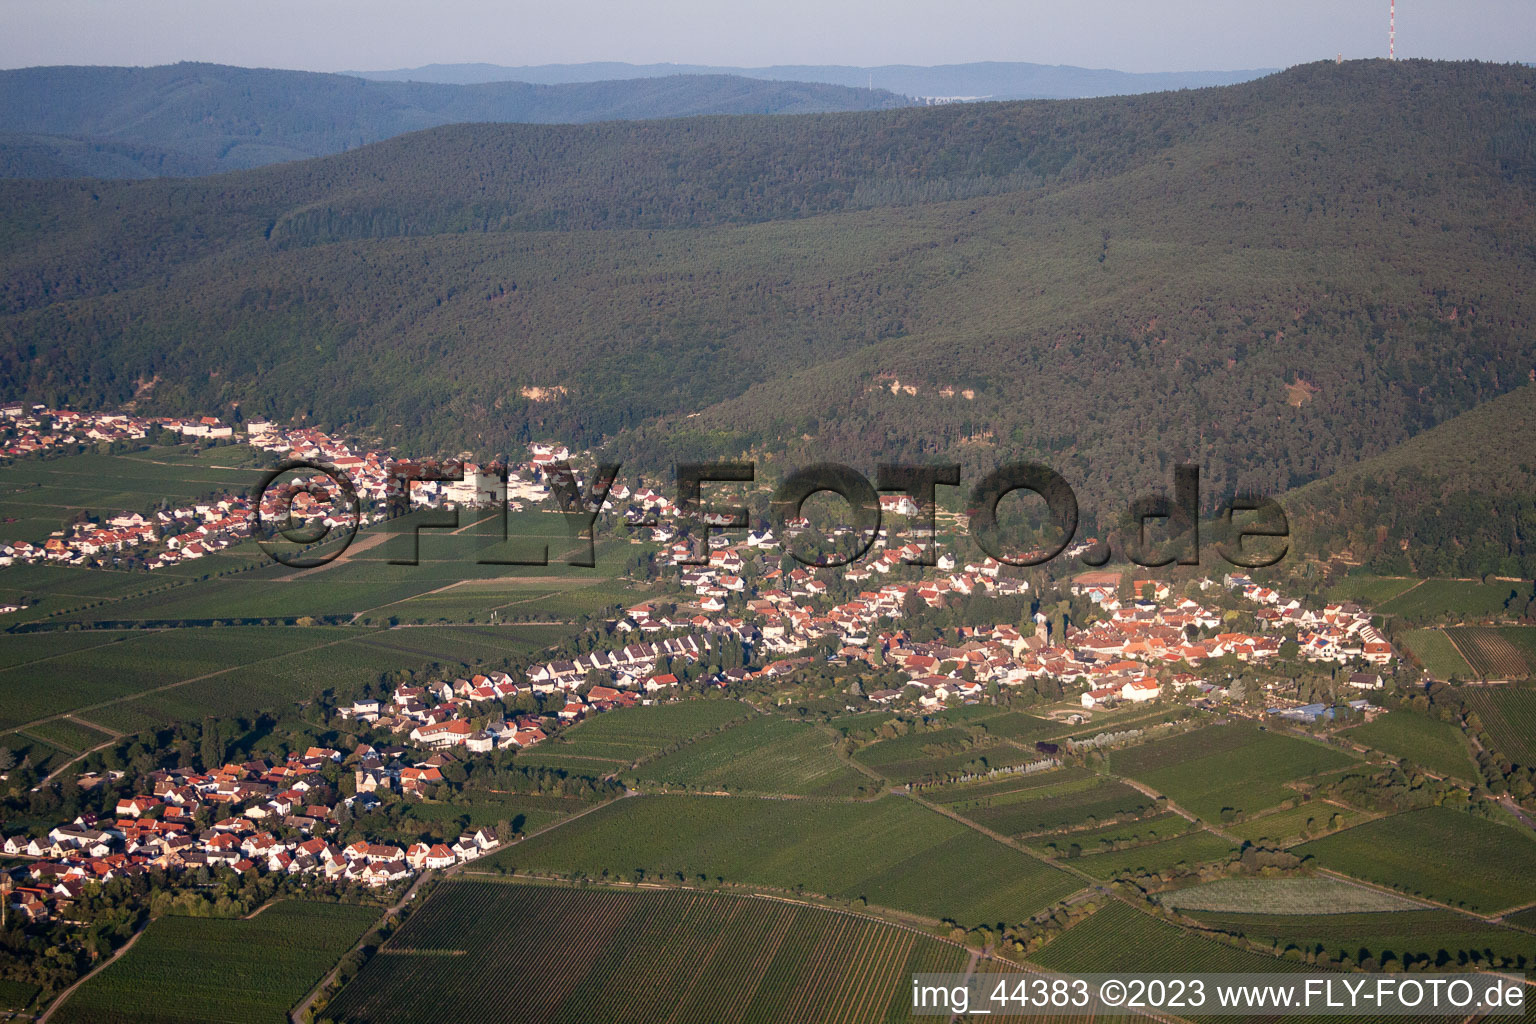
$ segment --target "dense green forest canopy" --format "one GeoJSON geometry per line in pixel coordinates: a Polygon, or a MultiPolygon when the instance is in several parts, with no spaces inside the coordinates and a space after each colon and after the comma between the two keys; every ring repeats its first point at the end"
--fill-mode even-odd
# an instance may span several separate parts
{"type": "Polygon", "coordinates": [[[1202,464],[1207,507],[1239,488],[1278,493],[1347,466],[1526,382],[1536,361],[1532,277],[1536,264],[1536,70],[1519,66],[1375,61],[1304,66],[1260,81],[1216,89],[1095,100],[982,104],[774,118],[726,117],[577,126],[465,125],[427,130],[324,159],[187,181],[0,182],[0,375],[19,396],[85,406],[135,401],[142,411],[261,414],[326,425],[418,449],[494,451],[543,434],[607,450],[655,472],[677,458],[841,459],[869,471],[881,459],[956,459],[974,482],[982,469],[1023,457],[1047,461],[1076,487],[1090,526],[1151,488],[1169,489],[1174,462],[1202,464]]]}
{"type": "Polygon", "coordinates": [[[469,86],[423,82],[370,82],[351,76],[194,63],[150,67],[39,67],[0,71],[0,177],[78,177],[133,178],[192,175],[242,169],[336,153],[412,131],[459,122],[569,123],[714,114],[764,114],[883,109],[911,102],[887,91],[799,81],[771,81],[727,75],[674,75],[634,81],[590,81],[550,86],[510,80],[469,86]]]}
{"type": "Polygon", "coordinates": [[[1533,381],[1415,436],[1398,447],[1305,486],[1286,497],[1285,505],[1303,532],[1305,549],[1316,552],[1346,552],[1372,571],[1391,575],[1536,577],[1536,373],[1533,381]]]}

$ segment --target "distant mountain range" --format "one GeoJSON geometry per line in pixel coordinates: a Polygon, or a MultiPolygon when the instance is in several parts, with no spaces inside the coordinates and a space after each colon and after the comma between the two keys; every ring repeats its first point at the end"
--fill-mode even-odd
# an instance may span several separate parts
{"type": "Polygon", "coordinates": [[[811,113],[881,109],[908,105],[910,101],[889,92],[825,84],[714,75],[651,77],[636,81],[606,81],[552,85],[508,82],[469,85],[370,81],[343,75],[185,63],[156,67],[42,67],[0,72],[0,178],[82,177],[127,178],[200,175],[332,154],[422,129],[463,122],[573,123],[715,114],[811,113]]]}
{"type": "Polygon", "coordinates": [[[562,84],[619,79],[637,79],[679,75],[726,75],[768,80],[811,82],[865,89],[872,87],[912,97],[993,99],[1084,98],[1236,84],[1273,73],[1276,69],[1151,73],[1137,73],[1056,65],[993,61],[934,66],[894,65],[863,67],[837,65],[780,65],[753,68],[676,64],[636,64],[605,62],[509,67],[482,63],[442,64],[389,71],[345,72],[376,81],[407,81],[464,84],[513,81],[543,84],[562,84]]]}

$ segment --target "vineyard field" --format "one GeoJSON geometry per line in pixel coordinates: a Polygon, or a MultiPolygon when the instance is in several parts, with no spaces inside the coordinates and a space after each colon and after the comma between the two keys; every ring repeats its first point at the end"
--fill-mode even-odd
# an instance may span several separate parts
{"type": "Polygon", "coordinates": [[[1337,827],[1344,828],[1356,823],[1366,817],[1363,813],[1332,805],[1314,801],[1301,803],[1294,807],[1280,810],[1247,820],[1222,826],[1223,830],[1243,839],[1270,846],[1284,846],[1329,830],[1337,818],[1337,827]]]}
{"type": "Polygon", "coordinates": [[[1506,680],[1526,678],[1536,672],[1530,655],[1536,652],[1536,627],[1497,627],[1463,626],[1450,630],[1450,635],[1456,646],[1479,675],[1486,679],[1506,680]]]}
{"type": "Polygon", "coordinates": [[[1299,796],[1285,784],[1356,763],[1355,759],[1341,751],[1295,737],[1242,725],[1213,726],[1112,754],[1111,767],[1115,774],[1129,776],[1149,785],[1206,821],[1218,821],[1226,810],[1234,814],[1253,814],[1299,796]]]}
{"type": "Polygon", "coordinates": [[[1031,848],[1050,855],[1064,855],[1070,844],[1076,843],[1086,855],[1111,851],[1116,844],[1138,845],[1163,841],[1183,835],[1194,827],[1187,819],[1171,812],[1094,829],[1089,829],[1032,837],[1024,841],[1031,848]]]}
{"type": "Polygon", "coordinates": [[[1398,890],[1487,913],[1536,901],[1536,839],[1522,829],[1497,824],[1469,814],[1445,808],[1433,807],[1375,820],[1295,848],[1297,855],[1314,857],[1320,865],[1398,890]]]}
{"type": "Polygon", "coordinates": [[[1076,766],[1070,766],[1027,773],[1010,773],[982,779],[952,783],[920,789],[924,797],[958,812],[1003,803],[1059,795],[1092,787],[1102,779],[1097,774],[1076,766]]]}
{"type": "Polygon", "coordinates": [[[1444,617],[1456,619],[1483,618],[1505,614],[1508,603],[1519,593],[1521,584],[1504,582],[1485,583],[1474,581],[1431,579],[1383,603],[1378,609],[1386,614],[1420,617],[1444,617]]]}
{"type": "Polygon", "coordinates": [[[26,733],[39,738],[63,750],[82,752],[108,741],[111,737],[106,733],[65,718],[57,718],[27,727],[26,733]]]}
{"type": "Polygon", "coordinates": [[[985,804],[973,804],[956,812],[988,829],[1012,836],[1041,834],[1072,827],[1111,822],[1122,817],[1136,817],[1153,809],[1154,801],[1136,789],[1114,780],[1092,778],[1086,785],[1072,791],[1042,796],[1033,799],[999,798],[985,804]]]}
{"type": "Polygon", "coordinates": [[[1536,689],[1510,686],[1491,687],[1465,687],[1462,692],[1463,697],[1478,717],[1494,748],[1498,753],[1521,765],[1536,765],[1536,689]]]}
{"type": "Polygon", "coordinates": [[[289,1011],[379,917],[379,908],[293,901],[274,904],[250,920],[165,917],[154,921],[128,952],[77,989],[51,1018],[61,1024],[97,1024],[106,1020],[126,1024],[285,1024],[289,1011]]]}
{"type": "Polygon", "coordinates": [[[1404,642],[1410,651],[1430,675],[1443,681],[1453,679],[1470,679],[1476,674],[1443,630],[1436,628],[1424,628],[1407,631],[1404,637],[1404,642]]]}
{"type": "Polygon", "coordinates": [[[1028,959],[1042,966],[1066,972],[1086,973],[1091,972],[1179,973],[1218,972],[1291,973],[1304,970],[1303,965],[1238,949],[1185,931],[1121,903],[1114,901],[1052,940],[1028,959]]]}
{"type": "Polygon", "coordinates": [[[1159,896],[1160,903],[1182,910],[1251,915],[1312,915],[1357,914],[1422,909],[1422,905],[1403,897],[1328,876],[1285,878],[1224,878],[1159,896]]]}
{"type": "Polygon", "coordinates": [[[327,628],[270,628],[256,627],[117,633],[118,642],[69,652],[43,661],[24,664],[0,671],[0,690],[9,696],[0,715],[0,726],[13,726],[30,720],[67,712],[229,668],[345,639],[346,631],[327,628]]]}
{"type": "Polygon", "coordinates": [[[904,798],[889,796],[865,803],[671,795],[622,798],[580,819],[492,855],[484,863],[505,868],[627,878],[642,868],[647,876],[744,883],[791,891],[801,886],[813,893],[867,901],[935,919],[950,918],[967,925],[1021,920],[1081,887],[1073,877],[904,798]]]}
{"type": "Polygon", "coordinates": [[[1195,911],[1191,916],[1209,928],[1267,943],[1273,942],[1303,950],[1362,959],[1362,951],[1380,962],[1403,961],[1405,956],[1453,969],[1467,969],[1460,964],[1485,968],[1502,966],[1523,970],[1536,964],[1536,935],[1469,918],[1454,912],[1436,909],[1419,909],[1388,912],[1280,914],[1195,911]]]}
{"type": "Polygon", "coordinates": [[[860,917],[767,899],[678,891],[625,892],[455,880],[441,885],[401,930],[320,1015],[339,1024],[447,1024],[465,1019],[460,996],[473,991],[475,1019],[538,1024],[649,1024],[656,1021],[705,1024],[751,1021],[893,1022],[910,1020],[910,974],[919,971],[964,971],[968,953],[932,937],[860,917]],[[515,970],[514,984],[486,983],[515,970]]]}
{"type": "Polygon", "coordinates": [[[1193,865],[1224,860],[1237,851],[1233,843],[1211,833],[1202,831],[1139,847],[1083,856],[1069,861],[1072,865],[1096,878],[1108,880],[1123,874],[1135,874],[1141,872],[1157,873],[1181,864],[1193,865]]]}
{"type": "Polygon", "coordinates": [[[618,709],[594,717],[571,729],[561,741],[544,743],[519,754],[517,759],[520,764],[556,767],[583,774],[598,775],[621,771],[637,760],[652,757],[690,739],[753,714],[750,708],[734,700],[689,701],[618,709]]]}
{"type": "Polygon", "coordinates": [[[977,725],[970,728],[956,727],[916,732],[894,739],[882,741],[860,749],[854,755],[857,760],[894,783],[901,784],[940,781],[963,774],[1022,764],[1038,759],[1039,755],[1032,749],[1014,744],[986,732],[984,726],[977,725]]]}
{"type": "Polygon", "coordinates": [[[1456,725],[1425,716],[1406,709],[1398,709],[1378,716],[1369,723],[1348,729],[1341,735],[1397,759],[1405,759],[1436,774],[1468,781],[1476,779],[1475,769],[1466,740],[1456,725]]]}
{"type": "Polygon", "coordinates": [[[838,759],[832,748],[833,738],[813,725],[777,717],[757,716],[721,732],[705,737],[643,766],[638,773],[644,780],[697,789],[833,797],[855,796],[880,785],[838,759]]]}
{"type": "Polygon", "coordinates": [[[1332,601],[1356,601],[1368,606],[1376,606],[1392,599],[1418,584],[1420,580],[1410,577],[1390,577],[1363,575],[1350,575],[1342,578],[1328,588],[1328,598],[1332,601]]]}

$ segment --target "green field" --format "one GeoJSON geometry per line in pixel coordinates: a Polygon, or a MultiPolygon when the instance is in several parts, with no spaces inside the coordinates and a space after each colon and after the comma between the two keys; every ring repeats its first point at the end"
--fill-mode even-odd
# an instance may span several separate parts
{"type": "Polygon", "coordinates": [[[1443,680],[1472,678],[1475,674],[1471,667],[1457,650],[1443,630],[1435,628],[1409,630],[1403,638],[1405,644],[1423,667],[1434,677],[1443,680]]]}
{"type": "Polygon", "coordinates": [[[105,646],[133,636],[132,632],[103,631],[99,632],[70,632],[51,631],[34,633],[0,633],[0,670],[46,662],[67,654],[88,648],[105,646]]]}
{"type": "Polygon", "coordinates": [[[1223,830],[1243,839],[1251,840],[1262,845],[1285,845],[1301,839],[1310,830],[1312,834],[1327,830],[1336,815],[1339,819],[1339,827],[1347,827],[1364,818],[1363,813],[1318,801],[1302,802],[1293,808],[1279,810],[1222,826],[1223,830]]]}
{"type": "Polygon", "coordinates": [[[658,1022],[713,1024],[742,1021],[910,1021],[909,975],[921,971],[964,971],[967,952],[939,940],[863,918],[775,901],[709,893],[586,890],[493,882],[455,881],[444,883],[321,1014],[321,1019],[347,1024],[429,1024],[465,1021],[464,993],[473,993],[473,1019],[544,1024],[652,1024],[658,1022]]]}
{"type": "Polygon", "coordinates": [[[991,830],[1010,835],[1035,835],[1067,829],[1093,828],[1103,822],[1141,815],[1153,807],[1153,801],[1132,787],[1081,768],[1069,767],[1024,774],[1010,774],[996,778],[949,784],[925,791],[924,796],[991,830]]]}
{"type": "MultiPolygon", "coordinates": [[[[941,781],[948,778],[1026,763],[1038,759],[1039,755],[1030,746],[1018,745],[988,731],[984,722],[970,722],[937,729],[918,730],[897,738],[880,741],[858,749],[854,756],[860,762],[896,784],[941,781]]],[[[1003,728],[1019,727],[1019,723],[1010,721],[1003,728]]]]}
{"type": "Polygon", "coordinates": [[[690,700],[676,703],[617,709],[584,721],[569,731],[558,741],[542,743],[518,755],[519,764],[548,766],[590,775],[603,775],[621,771],[636,761],[671,749],[698,735],[714,730],[753,713],[749,707],[733,700],[690,700]]]}
{"type": "Polygon", "coordinates": [[[1300,965],[1242,950],[1185,931],[1116,901],[1064,932],[1028,958],[1032,961],[1053,970],[1077,973],[1099,972],[1178,973],[1221,972],[1288,973],[1303,969],[1300,965]]]}
{"type": "Polygon", "coordinates": [[[0,523],[0,539],[38,541],[79,512],[110,515],[122,512],[145,512],[158,507],[162,500],[187,501],[215,493],[246,493],[260,476],[253,469],[220,469],[194,460],[180,460],[174,465],[160,464],[143,457],[116,456],[88,453],[52,459],[20,461],[0,468],[0,518],[18,518],[22,523],[0,523]],[[52,522],[52,526],[37,535],[37,526],[52,522]]]}
{"type": "Polygon", "coordinates": [[[487,863],[518,869],[628,878],[639,868],[651,876],[715,879],[857,899],[937,919],[950,918],[969,924],[1018,921],[1081,887],[1072,877],[903,798],[888,796],[869,803],[679,796],[623,798],[570,823],[494,854],[487,863]]]}
{"type": "Polygon", "coordinates": [[[1143,815],[1154,807],[1154,801],[1139,791],[1120,782],[1097,776],[1091,776],[1081,781],[1049,788],[1025,790],[971,802],[955,809],[967,818],[991,830],[1009,835],[1035,835],[1114,821],[1118,818],[1143,815]]]}
{"type": "Polygon", "coordinates": [[[1486,584],[1474,581],[1431,579],[1382,604],[1378,610],[1386,614],[1459,620],[1505,615],[1510,598],[1519,592],[1520,584],[1500,582],[1486,584]]]}
{"type": "Polygon", "coordinates": [[[1126,822],[1112,824],[1101,828],[1042,835],[1023,840],[1030,848],[1052,855],[1064,855],[1072,843],[1077,844],[1085,855],[1112,851],[1116,845],[1134,846],[1161,841],[1183,835],[1194,827],[1188,820],[1172,812],[1161,814],[1126,822]]]}
{"type": "Polygon", "coordinates": [[[1372,607],[1383,603],[1399,595],[1419,583],[1419,579],[1408,577],[1389,577],[1351,574],[1337,581],[1328,588],[1327,595],[1330,601],[1354,601],[1372,607]]]}
{"type": "Polygon", "coordinates": [[[630,589],[609,581],[594,583],[587,578],[547,578],[537,581],[516,581],[508,582],[477,580],[463,582],[446,590],[422,594],[383,608],[377,614],[386,614],[405,622],[488,622],[494,613],[502,620],[533,615],[550,620],[574,619],[581,615],[612,614],[616,609],[637,603],[647,596],[647,591],[630,589]]]}
{"type": "Polygon", "coordinates": [[[1476,714],[1496,751],[1516,763],[1529,766],[1536,763],[1536,690],[1513,686],[1491,686],[1487,687],[1466,687],[1460,692],[1470,709],[1476,714]]]}
{"type": "Polygon", "coordinates": [[[250,665],[348,638],[348,631],[322,628],[257,628],[197,629],[116,633],[114,643],[77,650],[47,660],[0,671],[0,693],[6,697],[0,715],[0,726],[9,726],[126,697],[148,690],[220,672],[238,665],[250,665]]]}
{"type": "Polygon", "coordinates": [[[1402,891],[1485,913],[1536,901],[1536,839],[1527,830],[1496,824],[1466,813],[1442,808],[1427,808],[1372,821],[1295,848],[1297,855],[1313,857],[1322,866],[1402,891]]]}
{"type": "Polygon", "coordinates": [[[645,781],[712,791],[771,793],[829,797],[854,796],[880,785],[837,758],[831,736],[814,726],[783,718],[758,716],[718,734],[708,736],[643,766],[638,774],[645,781]]]}
{"type": "Polygon", "coordinates": [[[1427,717],[1405,709],[1398,709],[1377,716],[1372,722],[1345,730],[1342,736],[1382,752],[1396,759],[1405,759],[1436,774],[1471,781],[1477,777],[1465,737],[1456,725],[1427,717]]]}
{"type": "MultiPolygon", "coordinates": [[[[12,727],[38,718],[73,712],[87,722],[120,732],[135,732],[176,720],[200,719],[210,714],[242,714],[312,697],[327,688],[341,691],[377,681],[381,675],[404,668],[438,667],[445,675],[457,675],[483,663],[500,664],[542,649],[570,632],[569,627],[516,625],[491,627],[426,627],[381,631],[342,627],[209,627],[113,632],[98,635],[99,644],[0,671],[0,692],[8,696],[0,727],[12,727]]],[[[70,723],[50,723],[33,727],[77,750],[91,734],[70,723]]]]}
{"type": "Polygon", "coordinates": [[[563,622],[635,602],[646,595],[613,578],[622,565],[618,541],[600,541],[597,568],[569,567],[562,559],[574,548],[562,522],[543,515],[524,514],[510,518],[506,542],[498,530],[422,531],[416,565],[393,563],[413,556],[409,531],[429,518],[415,513],[364,529],[340,559],[314,570],[295,570],[271,561],[253,543],[153,573],[111,573],[62,569],[46,566],[15,566],[0,570],[0,598],[42,597],[41,604],[17,617],[23,619],[60,615],[94,621],[168,623],[188,620],[356,616],[360,623],[411,622],[489,622],[495,610],[503,622],[511,617],[563,622]],[[550,548],[549,566],[495,564],[489,560],[526,556],[528,544],[550,548]],[[39,580],[53,589],[40,589],[32,582],[41,569],[55,569],[52,577],[39,580]]]}
{"type": "Polygon", "coordinates": [[[26,730],[27,735],[39,738],[58,748],[78,753],[83,752],[110,740],[109,734],[68,719],[59,718],[29,726],[26,730]]]}
{"type": "Polygon", "coordinates": [[[1183,835],[1170,839],[1133,848],[1082,856],[1071,860],[1072,865],[1096,878],[1107,880],[1125,874],[1158,873],[1182,864],[1191,867],[1199,864],[1225,860],[1237,851],[1233,843],[1211,833],[1202,831],[1183,835]]]}
{"type": "MultiPolygon", "coordinates": [[[[187,577],[163,570],[148,572],[101,570],[43,564],[17,564],[0,569],[0,601],[28,606],[0,619],[4,625],[73,618],[110,619],[119,604],[151,593],[167,593],[188,586],[191,582],[187,577]]],[[[206,563],[216,556],[209,556],[197,561],[206,563]]]]}
{"type": "Polygon", "coordinates": [[[1236,914],[1311,915],[1358,914],[1419,909],[1423,906],[1403,897],[1328,876],[1280,878],[1224,878],[1159,896],[1160,903],[1186,911],[1203,911],[1236,914]]]}
{"type": "Polygon", "coordinates": [[[1207,727],[1110,754],[1111,771],[1148,784],[1191,812],[1210,822],[1220,819],[1224,810],[1250,815],[1300,795],[1285,784],[1356,763],[1349,755],[1310,741],[1245,725],[1232,724],[1207,727]]]}
{"type": "Polygon", "coordinates": [[[574,627],[542,624],[510,624],[506,625],[405,627],[364,633],[356,642],[360,646],[404,654],[412,661],[425,660],[441,662],[446,668],[472,665],[478,662],[498,662],[510,657],[522,657],[533,654],[571,637],[576,631],[574,627]]]}
{"type": "Polygon", "coordinates": [[[1209,928],[1288,948],[1348,957],[1358,962],[1369,955],[1380,963],[1403,962],[1407,958],[1454,970],[1503,966],[1523,970],[1536,964],[1536,935],[1472,919],[1448,910],[1401,910],[1393,912],[1299,914],[1195,912],[1190,915],[1209,928]]]}
{"type": "Polygon", "coordinates": [[[272,905],[250,920],[165,917],[152,922],[127,953],[75,991],[52,1018],[62,1024],[96,1024],[108,1020],[125,1024],[284,1024],[289,1011],[379,917],[379,909],[370,907],[287,901],[272,905]]]}
{"type": "Polygon", "coordinates": [[[924,797],[958,811],[963,811],[1018,800],[1028,800],[1088,788],[1103,780],[1098,774],[1076,766],[1067,766],[1029,772],[1008,773],[993,777],[945,784],[922,790],[924,797]]]}

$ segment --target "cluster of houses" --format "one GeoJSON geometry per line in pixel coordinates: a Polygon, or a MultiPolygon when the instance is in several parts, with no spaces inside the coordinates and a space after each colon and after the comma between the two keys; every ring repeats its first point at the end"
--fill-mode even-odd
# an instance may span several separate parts
{"type": "Polygon", "coordinates": [[[101,558],[118,556],[136,549],[157,548],[146,556],[145,567],[152,569],[193,560],[229,547],[249,535],[249,499],[229,494],[218,498],[156,511],[147,516],[133,511],[115,515],[102,524],[83,522],[66,531],[59,531],[41,544],[20,541],[0,543],[0,566],[21,562],[48,562],[80,566],[101,558]]]}
{"type": "Polygon", "coordinates": [[[11,402],[0,405],[0,427],[8,437],[0,446],[0,457],[23,457],[63,445],[140,440],[157,427],[189,437],[228,438],[234,436],[234,428],[215,417],[183,418],[145,417],[118,412],[81,412],[65,409],[51,409],[44,405],[24,402],[11,402]]]}
{"type": "MultiPolygon", "coordinates": [[[[80,565],[141,550],[150,569],[195,559],[230,546],[249,536],[255,511],[246,496],[225,494],[205,502],[145,514],[128,510],[100,524],[84,523],[56,533],[40,544],[23,541],[0,543],[0,566],[18,562],[45,562],[80,565]]],[[[214,417],[182,418],[139,417],[123,413],[84,413],[13,402],[0,408],[0,426],[10,437],[0,442],[0,457],[22,457],[62,444],[140,440],[156,427],[190,438],[233,438],[236,429],[214,417]]],[[[398,484],[394,474],[422,467],[397,461],[384,451],[360,451],[314,428],[288,429],[260,418],[243,424],[246,442],[285,460],[302,460],[333,466],[345,473],[359,494],[363,523],[379,519],[398,484]]],[[[508,502],[513,511],[550,497],[546,469],[571,457],[567,447],[551,442],[534,442],[528,463],[507,471],[505,480],[491,468],[469,463],[462,466],[462,480],[413,480],[410,497],[414,505],[437,507],[450,503],[469,505],[508,502]]],[[[350,528],[355,524],[350,510],[337,503],[323,503],[300,488],[268,490],[260,515],[268,522],[286,521],[287,516],[350,528]]],[[[621,502],[631,497],[628,488],[616,486],[610,497],[621,502]]],[[[294,482],[329,486],[324,475],[294,482]]]]}
{"type": "Polygon", "coordinates": [[[1343,663],[1357,658],[1375,666],[1389,665],[1393,659],[1392,645],[1371,625],[1369,614],[1351,602],[1328,603],[1321,611],[1306,610],[1297,599],[1284,597],[1271,588],[1260,586],[1241,574],[1230,574],[1225,579],[1225,585],[1261,607],[1253,614],[1261,626],[1267,629],[1291,628],[1295,630],[1301,656],[1309,661],[1343,663]]]}
{"type": "Polygon", "coordinates": [[[364,778],[442,781],[440,769],[450,755],[436,754],[421,762],[407,764],[405,748],[378,749],[363,743],[351,754],[360,783],[357,794],[340,800],[322,774],[325,765],[343,761],[341,751],[313,747],[276,766],[260,761],[225,765],[207,773],[181,769],[158,770],[149,776],[151,792],[119,799],[112,819],[86,813],[39,836],[13,835],[0,844],[5,854],[31,860],[8,874],[10,907],[29,921],[46,920],[65,911],[87,886],[156,869],[173,874],[200,867],[312,876],[375,887],[387,885],[420,871],[475,859],[498,845],[498,838],[485,828],[463,834],[450,844],[417,843],[407,848],[361,841],[342,847],[327,837],[338,826],[339,810],[367,811],[381,802],[376,785],[361,785],[364,778]]]}

